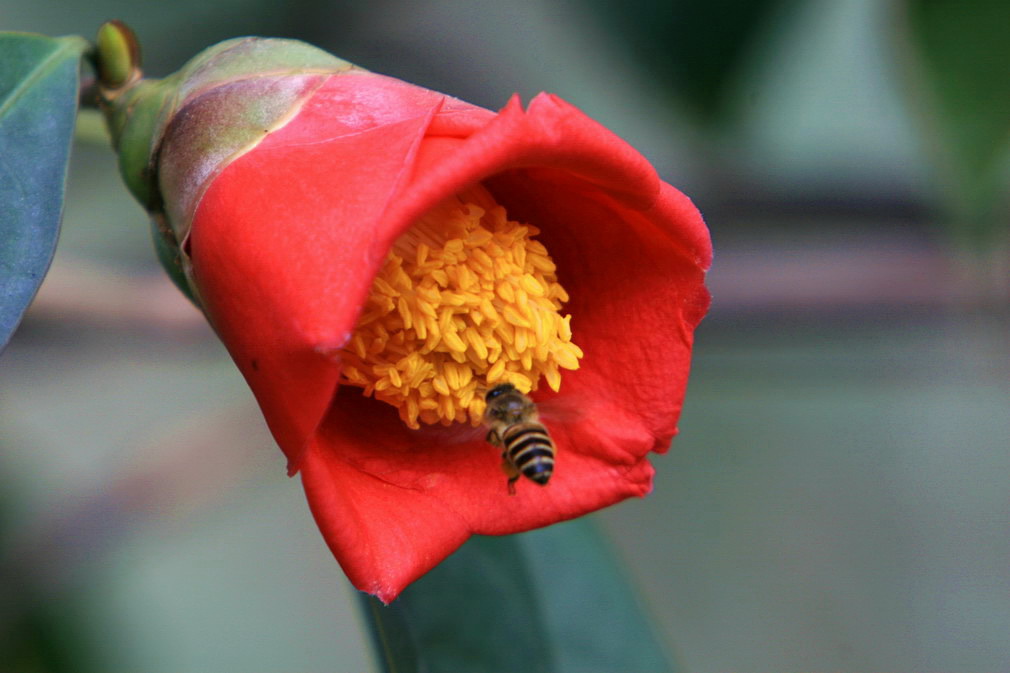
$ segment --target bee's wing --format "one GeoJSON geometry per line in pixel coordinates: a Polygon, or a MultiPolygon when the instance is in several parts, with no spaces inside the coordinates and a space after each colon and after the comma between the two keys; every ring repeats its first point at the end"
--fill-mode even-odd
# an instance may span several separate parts
{"type": "MultiPolygon", "coordinates": [[[[467,424],[454,423],[448,426],[438,425],[423,425],[420,429],[407,431],[414,437],[417,445],[455,445],[487,440],[489,429],[485,424],[474,426],[467,424]]],[[[548,425],[564,425],[574,423],[583,415],[581,411],[570,399],[563,396],[554,396],[543,401],[535,401],[539,418],[548,425]]]]}
{"type": "Polygon", "coordinates": [[[488,429],[486,425],[473,426],[466,424],[453,423],[452,425],[446,426],[441,425],[423,426],[417,430],[408,431],[416,437],[417,443],[423,445],[454,445],[486,440],[488,429]]]}
{"type": "Polygon", "coordinates": [[[540,420],[548,424],[557,424],[561,425],[568,424],[577,423],[583,415],[583,411],[578,406],[574,404],[572,400],[561,395],[557,395],[540,401],[535,401],[540,420]]]}

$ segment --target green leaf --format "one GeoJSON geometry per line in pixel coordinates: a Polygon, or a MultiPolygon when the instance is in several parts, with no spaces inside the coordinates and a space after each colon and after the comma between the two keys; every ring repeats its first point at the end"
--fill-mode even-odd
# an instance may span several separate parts
{"type": "Polygon", "coordinates": [[[422,578],[411,585],[387,608],[373,598],[364,599],[369,603],[368,615],[373,619],[373,633],[380,657],[390,673],[425,672],[433,673],[466,671],[470,673],[515,671],[548,673],[555,670],[548,645],[546,627],[541,618],[534,583],[528,572],[521,546],[516,537],[474,537],[454,554],[422,578]]]}
{"type": "Polygon", "coordinates": [[[1010,41],[1006,38],[1010,23],[1010,4],[1004,0],[905,0],[904,7],[912,60],[925,95],[922,99],[931,123],[924,128],[931,140],[939,140],[943,154],[940,158],[952,200],[952,209],[961,226],[970,228],[976,244],[988,245],[996,227],[1006,229],[1005,214],[997,212],[1005,187],[1003,173],[1010,148],[1010,41]]]}
{"type": "Polygon", "coordinates": [[[81,37],[50,38],[38,35],[17,33],[0,33],[0,350],[6,345],[39,287],[52,259],[59,231],[66,173],[77,105],[80,61],[89,44],[81,37]]]}
{"type": "Polygon", "coordinates": [[[540,601],[541,611],[550,632],[556,673],[579,673],[587,671],[620,671],[624,673],[672,672],[677,670],[663,646],[640,601],[636,590],[630,583],[608,543],[589,519],[584,518],[519,535],[540,601]]]}
{"type": "Polygon", "coordinates": [[[641,611],[635,593],[591,523],[582,519],[515,536],[471,538],[459,551],[409,587],[387,608],[371,597],[363,599],[379,656],[386,671],[393,673],[482,671],[567,672],[618,670],[629,673],[669,672],[675,670],[641,611]]]}
{"type": "Polygon", "coordinates": [[[587,4],[601,14],[610,32],[623,40],[629,52],[652,76],[651,82],[656,88],[663,87],[697,117],[698,122],[714,127],[733,121],[738,95],[733,85],[741,78],[741,70],[773,18],[798,3],[794,0],[643,0],[633,2],[622,0],[592,0],[587,4]]]}

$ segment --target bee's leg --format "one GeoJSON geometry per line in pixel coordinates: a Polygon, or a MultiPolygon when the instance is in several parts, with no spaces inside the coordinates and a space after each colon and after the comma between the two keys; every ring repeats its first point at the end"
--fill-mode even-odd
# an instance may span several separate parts
{"type": "Polygon", "coordinates": [[[505,453],[503,451],[502,458],[502,469],[509,478],[507,484],[509,495],[516,495],[515,483],[520,477],[520,473],[510,461],[506,457],[505,453]]]}
{"type": "Polygon", "coordinates": [[[486,441],[490,444],[494,446],[501,446],[501,442],[497,432],[493,429],[488,431],[486,437],[486,441]]]}

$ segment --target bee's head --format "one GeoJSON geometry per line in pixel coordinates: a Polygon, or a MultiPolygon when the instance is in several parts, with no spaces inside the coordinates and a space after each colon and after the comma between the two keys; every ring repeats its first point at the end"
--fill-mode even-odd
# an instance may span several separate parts
{"type": "Polygon", "coordinates": [[[509,423],[518,423],[528,417],[534,408],[532,403],[526,396],[519,392],[513,384],[503,383],[492,388],[485,396],[486,403],[485,420],[509,423]]]}
{"type": "Polygon", "coordinates": [[[510,383],[503,383],[495,386],[488,391],[485,396],[485,401],[488,402],[506,393],[514,392],[516,389],[514,385],[510,383]]]}

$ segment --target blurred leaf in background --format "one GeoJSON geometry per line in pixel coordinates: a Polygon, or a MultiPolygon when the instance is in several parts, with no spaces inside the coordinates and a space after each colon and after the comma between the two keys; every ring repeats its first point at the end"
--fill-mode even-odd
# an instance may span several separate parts
{"type": "Polygon", "coordinates": [[[641,66],[653,75],[656,84],[694,115],[695,121],[705,126],[716,128],[733,120],[734,84],[755,47],[758,36],[766,30],[774,17],[797,2],[790,0],[649,0],[628,3],[621,0],[589,0],[591,4],[603,15],[641,66]]]}
{"type": "Polygon", "coordinates": [[[944,180],[952,235],[956,243],[976,251],[983,251],[1005,243],[1010,233],[1010,213],[1007,192],[1010,187],[1010,86],[1010,4],[1004,0],[904,0],[899,6],[903,13],[901,18],[907,31],[909,68],[914,79],[911,90],[916,108],[925,114],[922,126],[938,155],[940,177],[944,180]]]}
{"type": "MultiPolygon", "coordinates": [[[[41,579],[23,556],[8,552],[18,544],[12,539],[15,521],[12,495],[21,494],[10,479],[0,472],[0,598],[0,668],[6,673],[87,673],[97,669],[91,665],[95,660],[92,644],[81,625],[81,597],[72,591],[61,591],[41,579]]],[[[0,440],[0,450],[11,448],[0,440]]]]}

